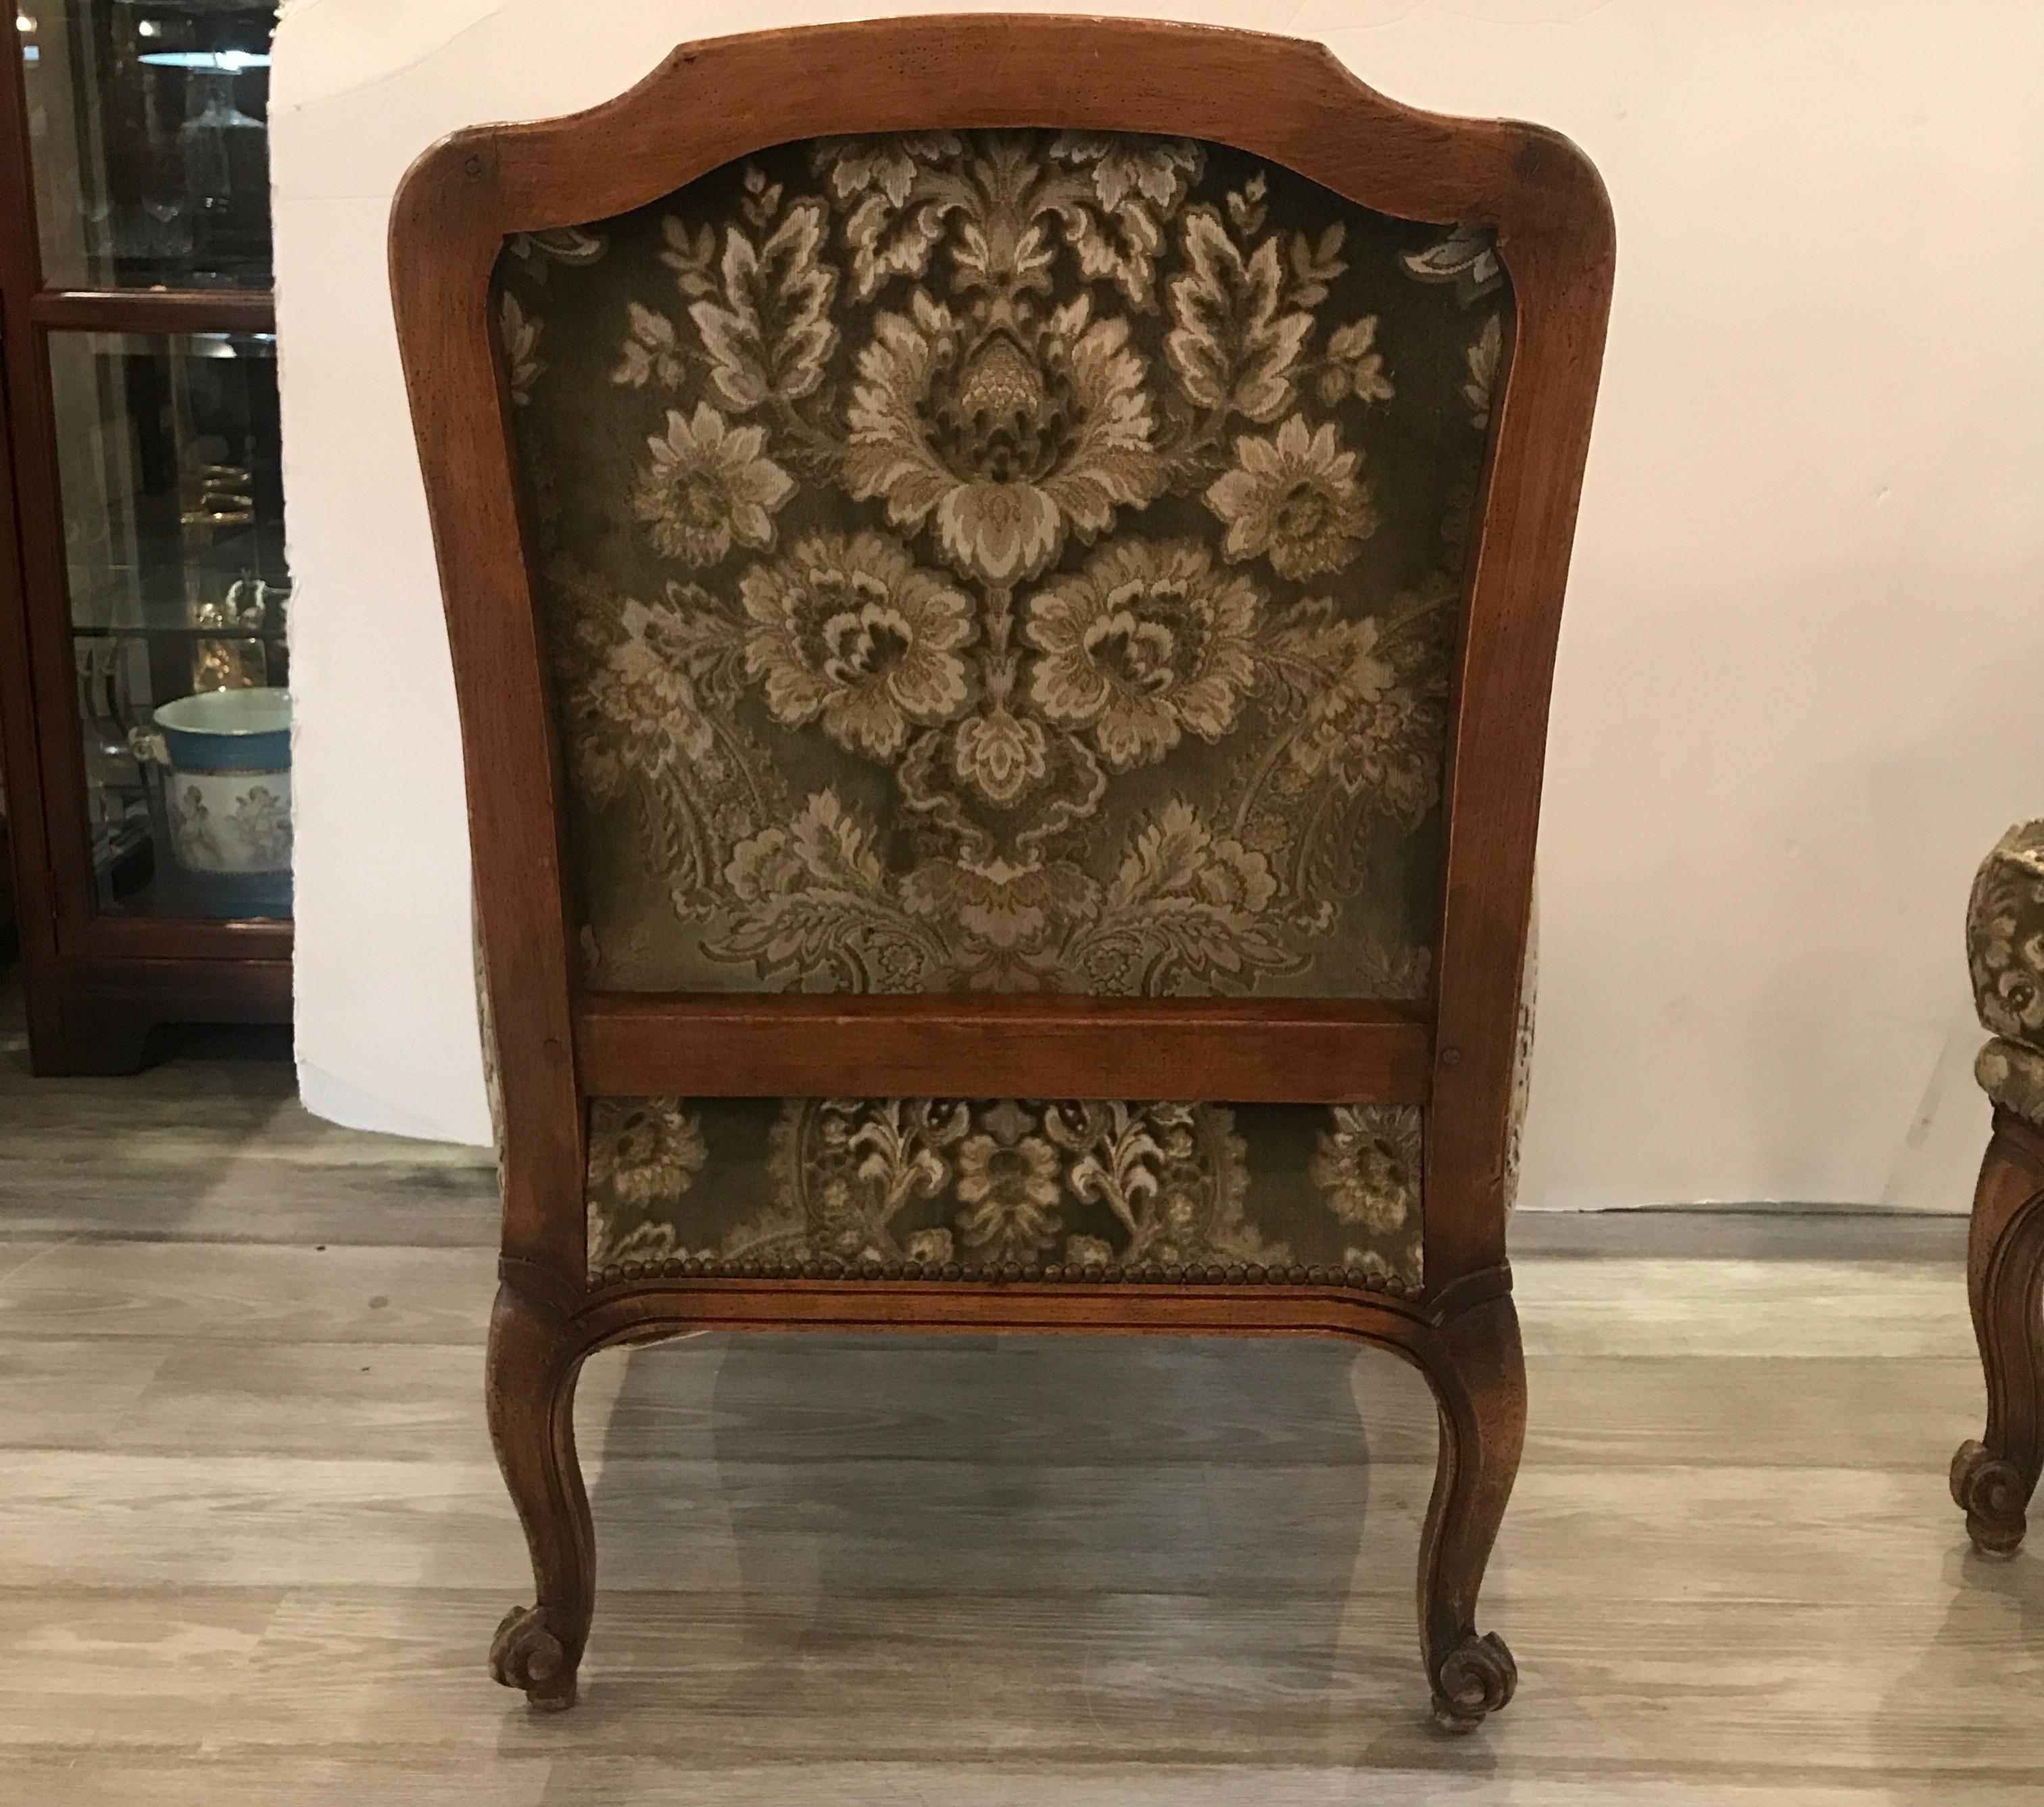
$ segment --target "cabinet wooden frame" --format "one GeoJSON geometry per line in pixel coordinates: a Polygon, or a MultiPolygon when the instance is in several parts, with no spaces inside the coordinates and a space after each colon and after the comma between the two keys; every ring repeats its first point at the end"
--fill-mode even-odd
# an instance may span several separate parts
{"type": "Polygon", "coordinates": [[[390,247],[398,332],[432,520],[461,718],[484,983],[496,1041],[504,1187],[502,1287],[493,1329],[489,1403],[500,1457],[532,1543],[540,1600],[501,1628],[494,1667],[541,1705],[569,1703],[588,1625],[594,1560],[569,1414],[575,1368],[594,1348],[711,1324],[1338,1334],[1395,1349],[1425,1369],[1442,1404],[1443,1458],[1421,1566],[1422,1638],[1439,1717],[1467,1726],[1510,1696],[1509,1655],[1473,1630],[1474,1595],[1518,1460],[1524,1385],[1504,1250],[1504,1184],[1518,1015],[1551,670],[1612,282],[1613,226],[1600,180],[1573,144],[1540,127],[1429,114],[1374,93],[1317,44],[1176,23],[974,14],[796,29],[685,45],[622,98],[568,118],[460,131],[422,155],[397,195],[390,247]],[[1418,1012],[1284,1000],[1143,1002],[1141,1059],[1115,1059],[1132,1007],[1120,999],[617,997],[578,988],[568,905],[561,766],[489,301],[493,267],[508,236],[598,221],[644,205],[734,159],[794,139],[943,128],[1066,128],[1189,136],[1240,148],[1382,214],[1493,230],[1514,297],[1453,681],[1445,792],[1447,836],[1435,995],[1418,1012]],[[593,1287],[586,1273],[585,1099],[604,1090],[776,1095],[927,1093],[936,1076],[918,1039],[933,1015],[982,1030],[990,1056],[955,1038],[953,1094],[1402,1101],[1426,1107],[1424,1291],[1412,1298],[1340,1287],[689,1278],[671,1263],[593,1287]]]}
{"type": "Polygon", "coordinates": [[[13,54],[0,72],[0,768],[7,781],[10,842],[32,1065],[37,1073],[131,1072],[141,1063],[148,1030],[160,1022],[287,1022],[290,1018],[292,925],[286,920],[208,920],[102,913],[95,904],[50,359],[52,336],[85,331],[150,334],[274,331],[274,299],[267,290],[65,288],[44,283],[21,46],[10,36],[13,54]]]}

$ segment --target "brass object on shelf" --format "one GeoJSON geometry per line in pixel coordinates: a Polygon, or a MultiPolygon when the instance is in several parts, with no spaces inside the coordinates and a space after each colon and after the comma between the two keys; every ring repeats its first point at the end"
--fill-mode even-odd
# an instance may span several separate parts
{"type": "Polygon", "coordinates": [[[190,607],[194,627],[240,630],[234,638],[200,639],[193,650],[191,687],[194,692],[266,687],[271,683],[267,644],[261,636],[269,617],[271,597],[281,602],[290,593],[259,577],[244,577],[235,581],[218,600],[195,599],[190,607]]]}

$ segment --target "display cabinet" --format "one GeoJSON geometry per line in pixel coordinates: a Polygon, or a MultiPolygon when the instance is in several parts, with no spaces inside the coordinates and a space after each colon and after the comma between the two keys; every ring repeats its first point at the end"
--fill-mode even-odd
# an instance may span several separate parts
{"type": "Polygon", "coordinates": [[[4,332],[4,487],[13,505],[0,542],[0,729],[33,1065],[39,1072],[116,1072],[138,1065],[155,1025],[186,1020],[286,1021],[290,1007],[289,574],[284,557],[265,121],[275,6],[245,0],[21,0],[14,24],[17,53],[0,83],[0,332],[4,332]]]}

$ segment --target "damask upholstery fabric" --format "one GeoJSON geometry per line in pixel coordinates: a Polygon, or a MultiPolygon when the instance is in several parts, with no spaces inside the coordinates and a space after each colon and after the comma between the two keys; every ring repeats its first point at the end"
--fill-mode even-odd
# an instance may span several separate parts
{"type": "MultiPolygon", "coordinates": [[[[1508,293],[1488,236],[1374,216],[1290,172],[1216,145],[1110,134],[939,133],[788,145],[728,167],[632,215],[509,242],[495,301],[564,742],[585,980],[607,989],[909,992],[1050,988],[1093,994],[1426,996],[1439,907],[1447,689],[1493,391],[1508,341],[1508,293]]],[[[1418,1123],[1274,1107],[601,1100],[592,1139],[592,1259],[736,1259],[740,1246],[950,1264],[1143,1264],[1151,1246],[1228,1268],[1256,1256],[1418,1279],[1417,1154],[1406,1210],[1340,1216],[1312,1172],[1344,1136],[1417,1149],[1418,1123]],[[1098,1180],[1117,1149],[1135,1164],[1125,1196],[1098,1180]]]]}
{"type": "Polygon", "coordinates": [[[1523,1129],[1529,1106],[1537,1015],[1539,927],[1537,875],[1530,905],[1516,1018],[1514,1053],[1503,1185],[1503,1207],[1508,1214],[1516,1204],[1523,1163],[1523,1129]]]}
{"type": "Polygon", "coordinates": [[[590,1113],[590,1268],[596,1273],[628,1263],[782,1269],[810,1263],[962,1279],[1052,1271],[1053,1277],[1231,1277],[1300,1268],[1359,1285],[1417,1288],[1420,1272],[1421,1112],[1413,1107],[904,1100],[597,1099],[590,1113]]]}
{"type": "Polygon", "coordinates": [[[1979,1019],[1993,1038],[1983,1049],[1975,1068],[1979,1082],[1996,1103],[2044,1126],[2044,819],[2016,826],[2008,831],[1981,864],[1971,893],[1967,923],[1967,944],[1970,973],[1979,1019]]]}
{"type": "Polygon", "coordinates": [[[1996,1037],[1984,1045],[1975,1063],[1975,1075],[1979,1084],[1994,1103],[2044,1128],[2044,1055],[2034,1049],[1996,1037]]]}

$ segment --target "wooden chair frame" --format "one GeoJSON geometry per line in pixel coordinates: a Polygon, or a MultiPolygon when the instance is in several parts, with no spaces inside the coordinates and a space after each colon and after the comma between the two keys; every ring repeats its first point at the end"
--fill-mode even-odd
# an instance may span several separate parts
{"type": "Polygon", "coordinates": [[[1968,1269],[1969,1296],[1986,1385],[1988,1407],[1983,1436],[1963,1443],[1952,1461],[1950,1482],[1954,1500],[1965,1512],[1970,1540],[1984,1556],[2013,1556],[2027,1533],[2027,1509],[2044,1470],[2044,1129],[1998,1105],[1977,1185],[1970,1222],[1968,1269]]]}
{"type": "Polygon", "coordinates": [[[571,1427],[576,1372],[597,1349],[705,1327],[1335,1335],[1392,1349],[1423,1370],[1439,1400],[1443,1445],[1419,1569],[1422,1647],[1439,1718],[1467,1728],[1510,1698],[1516,1675],[1502,1642],[1475,1632],[1476,1594],[1517,1467],[1524,1422],[1524,1368],[1505,1253],[1503,1179],[1550,676],[1613,275],[1613,222],[1596,172],[1567,140],[1528,125],[1446,117],[1397,105],[1360,83],[1318,44],[1174,23],[972,14],[769,32],[683,46],[621,98],[567,118],[460,131],[421,156],[397,195],[390,244],[398,332],[432,515],[462,724],[482,960],[500,1080],[504,1237],[486,1380],[492,1436],[530,1543],[539,1598],[499,1629],[493,1670],[544,1708],[571,1705],[593,1607],[594,1541],[571,1427]],[[1434,999],[1423,1007],[1362,1001],[624,996],[582,990],[571,957],[560,756],[517,493],[508,402],[489,321],[491,273],[506,236],[603,219],[647,204],[730,160],[793,139],[939,127],[1113,129],[1220,141],[1289,168],[1364,207],[1409,220],[1493,228],[1515,296],[1508,377],[1497,404],[1451,696],[1446,870],[1434,999]],[[1274,1272],[1248,1284],[826,1279],[811,1268],[706,1279],[669,1262],[593,1284],[586,1273],[585,1111],[592,1095],[826,1095],[844,1094],[1404,1103],[1425,1106],[1424,1290],[1376,1292],[1274,1272]]]}

